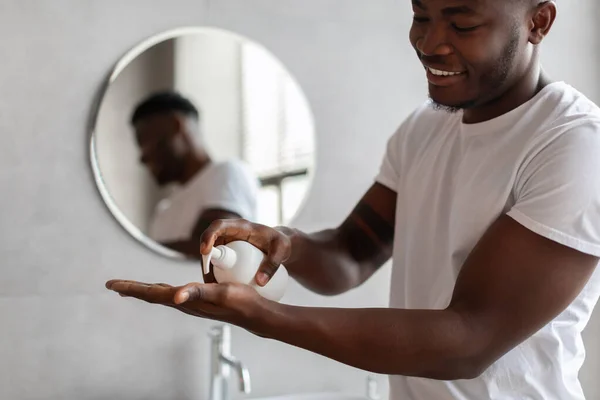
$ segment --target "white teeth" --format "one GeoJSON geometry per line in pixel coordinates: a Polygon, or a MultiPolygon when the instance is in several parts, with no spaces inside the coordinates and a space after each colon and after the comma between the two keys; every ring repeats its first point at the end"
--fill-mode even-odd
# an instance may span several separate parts
{"type": "Polygon", "coordinates": [[[433,75],[440,76],[452,76],[461,74],[461,72],[453,72],[437,70],[432,68],[427,68],[433,75]]]}

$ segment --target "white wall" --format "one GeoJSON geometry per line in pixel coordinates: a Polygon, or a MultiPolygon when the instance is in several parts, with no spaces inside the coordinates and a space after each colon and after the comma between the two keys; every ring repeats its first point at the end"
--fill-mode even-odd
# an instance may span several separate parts
{"type": "MultiPolygon", "coordinates": [[[[410,110],[424,98],[424,78],[406,38],[410,18],[408,1],[386,0],[220,0],[209,4],[207,0],[134,0],[118,3],[114,0],[66,0],[42,1],[4,0],[0,8],[0,89],[0,185],[4,195],[0,197],[1,256],[0,301],[0,399],[194,399],[206,389],[207,345],[205,334],[210,323],[179,314],[171,310],[119,298],[102,287],[107,279],[119,277],[177,284],[199,279],[199,269],[162,259],[138,245],[111,218],[97,194],[88,166],[87,129],[94,98],[111,66],[136,43],[160,31],[186,25],[214,25],[231,29],[263,44],[285,63],[304,89],[316,115],[318,167],[312,193],[297,220],[297,226],[311,230],[338,223],[369,184],[378,165],[387,137],[410,110]]],[[[339,390],[362,392],[364,373],[294,348],[262,340],[236,329],[233,350],[250,367],[255,391],[252,397],[294,391],[339,390]]],[[[586,92],[593,100],[600,100],[595,66],[598,60],[597,32],[590,31],[595,22],[595,0],[580,0],[576,6],[566,2],[545,55],[549,71],[586,92]]],[[[355,306],[386,304],[388,270],[383,270],[370,284],[348,295],[325,301],[294,286],[287,299],[293,303],[355,306]]],[[[589,359],[582,378],[590,400],[600,397],[597,375],[600,357],[598,312],[588,333],[589,359]]]]}

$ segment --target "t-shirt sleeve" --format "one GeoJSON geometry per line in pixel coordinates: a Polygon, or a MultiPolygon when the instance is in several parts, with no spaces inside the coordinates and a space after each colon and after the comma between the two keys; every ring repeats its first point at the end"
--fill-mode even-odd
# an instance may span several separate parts
{"type": "Polygon", "coordinates": [[[258,178],[252,173],[246,165],[239,162],[228,161],[220,164],[211,177],[214,183],[212,189],[205,194],[205,208],[217,208],[229,211],[237,214],[242,218],[250,220],[254,220],[256,216],[257,201],[259,186],[258,178]]]}
{"type": "Polygon", "coordinates": [[[509,216],[527,228],[547,238],[585,253],[600,256],[600,122],[593,121],[583,123],[570,129],[544,147],[523,169],[518,175],[515,187],[515,204],[508,212],[509,216]]]}
{"type": "Polygon", "coordinates": [[[400,180],[401,160],[402,145],[401,140],[404,124],[388,139],[386,151],[380,166],[378,173],[375,178],[375,181],[394,191],[398,191],[398,185],[400,180]]]}
{"type": "Polygon", "coordinates": [[[404,156],[406,145],[406,141],[410,132],[418,130],[419,121],[428,121],[429,114],[432,110],[429,101],[422,104],[411,112],[402,123],[396,131],[388,140],[384,157],[380,165],[378,173],[375,177],[375,181],[396,192],[398,191],[398,185],[399,185],[405,157],[404,156]]]}

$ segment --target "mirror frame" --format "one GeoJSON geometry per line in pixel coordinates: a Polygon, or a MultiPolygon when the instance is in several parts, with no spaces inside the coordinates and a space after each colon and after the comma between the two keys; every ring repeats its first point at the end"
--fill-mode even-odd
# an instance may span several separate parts
{"type": "MultiPolygon", "coordinates": [[[[142,230],[132,223],[119,208],[105,185],[99,165],[96,149],[96,129],[103,101],[110,87],[125,68],[140,55],[154,46],[167,40],[174,39],[180,36],[192,34],[221,33],[236,37],[240,40],[246,40],[264,48],[262,44],[226,29],[209,26],[198,27],[188,26],[168,30],[154,35],[140,42],[122,56],[114,66],[98,93],[90,122],[88,155],[96,187],[106,207],[119,224],[137,243],[170,260],[189,261],[197,262],[197,259],[173,250],[158,243],[146,235],[142,230]]],[[[308,183],[306,192],[295,213],[286,224],[290,225],[303,208],[313,188],[315,172],[317,165],[316,127],[314,114],[303,90],[300,90],[303,96],[311,118],[313,141],[315,147],[311,159],[311,165],[308,169],[308,183]]],[[[301,88],[296,79],[283,64],[271,51],[265,49],[296,83],[301,88]]]]}

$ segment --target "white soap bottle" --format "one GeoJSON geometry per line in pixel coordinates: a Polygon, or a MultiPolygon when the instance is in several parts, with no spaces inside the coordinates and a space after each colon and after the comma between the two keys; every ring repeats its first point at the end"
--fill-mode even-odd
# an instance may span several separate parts
{"type": "Polygon", "coordinates": [[[259,267],[265,255],[262,251],[246,241],[234,241],[224,245],[213,247],[210,254],[201,256],[205,275],[210,272],[210,262],[214,266],[213,270],[215,278],[218,283],[240,283],[249,285],[256,289],[259,294],[265,298],[278,302],[283,296],[287,287],[288,273],[285,267],[281,265],[273,276],[265,286],[261,287],[256,282],[255,277],[259,267]]]}

